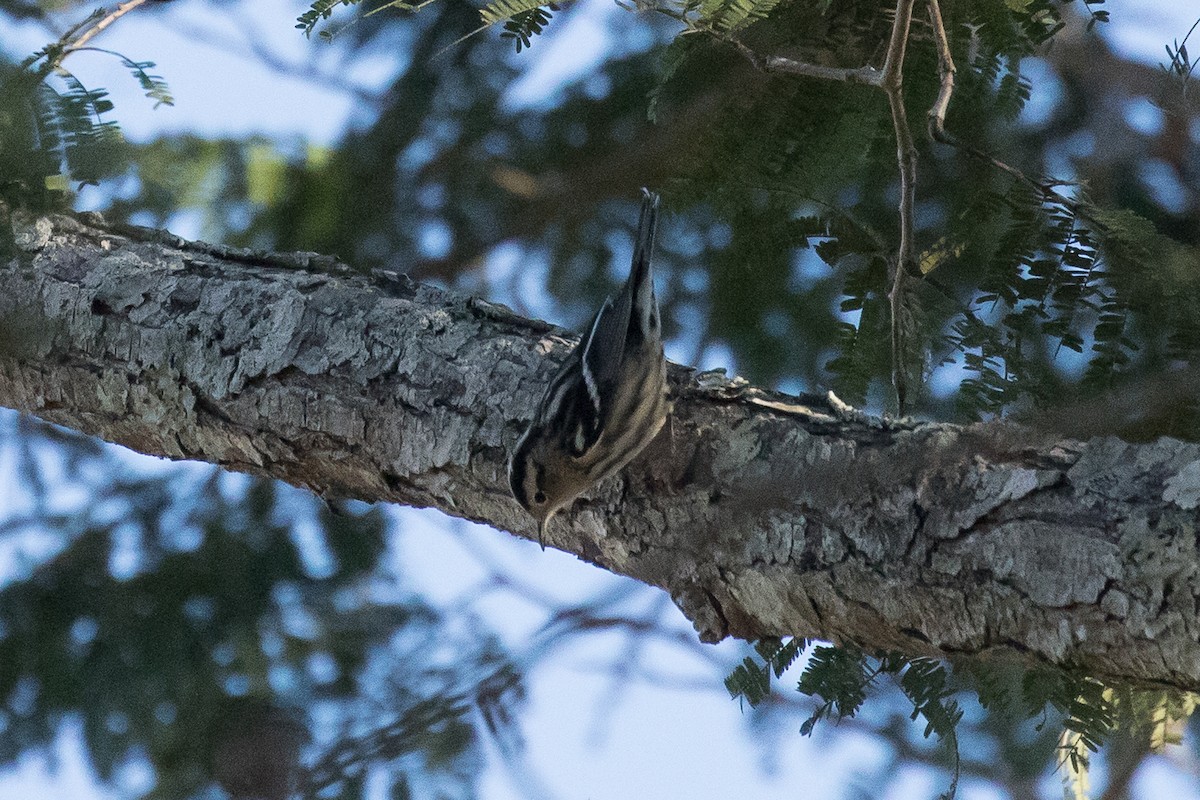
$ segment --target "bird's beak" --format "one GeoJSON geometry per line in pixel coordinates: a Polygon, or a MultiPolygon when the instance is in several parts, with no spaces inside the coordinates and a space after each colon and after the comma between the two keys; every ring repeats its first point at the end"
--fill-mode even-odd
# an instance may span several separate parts
{"type": "Polygon", "coordinates": [[[551,519],[557,510],[553,510],[540,519],[538,525],[538,540],[542,550],[545,551],[545,543],[544,538],[546,530],[551,519]]]}

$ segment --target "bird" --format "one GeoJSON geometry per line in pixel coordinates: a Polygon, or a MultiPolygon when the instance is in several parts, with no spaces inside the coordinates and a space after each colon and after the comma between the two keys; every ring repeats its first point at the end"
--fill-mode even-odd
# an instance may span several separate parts
{"type": "Polygon", "coordinates": [[[547,385],[530,424],[520,438],[509,461],[508,476],[513,498],[537,521],[539,545],[545,550],[545,533],[549,521],[585,491],[622,469],[656,437],[671,411],[661,333],[661,318],[654,287],[652,264],[660,197],[645,187],[630,273],[621,291],[601,304],[583,337],[547,385]]]}

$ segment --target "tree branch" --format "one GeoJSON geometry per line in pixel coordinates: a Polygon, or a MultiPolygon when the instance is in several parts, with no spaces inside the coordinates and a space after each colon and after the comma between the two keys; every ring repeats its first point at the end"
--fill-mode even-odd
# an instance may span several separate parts
{"type": "Polygon", "coordinates": [[[891,321],[892,376],[897,398],[898,414],[905,415],[907,405],[907,379],[905,367],[904,280],[914,263],[914,217],[917,153],[907,118],[903,95],[903,65],[911,20],[914,0],[898,0],[883,73],[882,87],[887,94],[897,143],[897,160],[900,179],[900,197],[898,206],[900,237],[897,255],[892,268],[892,284],[888,295],[891,321]]]}
{"type": "Polygon", "coordinates": [[[879,87],[883,79],[883,73],[868,65],[857,68],[838,68],[801,62],[783,56],[770,56],[760,60],[763,71],[785,74],[790,74],[827,80],[879,87]]]}
{"type": "Polygon", "coordinates": [[[727,38],[750,62],[763,71],[875,86],[886,92],[893,121],[897,144],[897,158],[901,184],[899,207],[900,241],[895,262],[891,267],[891,287],[888,294],[891,320],[892,376],[897,398],[898,413],[903,417],[907,407],[907,379],[904,363],[905,341],[904,330],[904,282],[907,271],[913,268],[915,248],[913,242],[917,151],[907,120],[903,99],[903,66],[915,0],[897,0],[884,66],[881,72],[869,66],[851,69],[834,68],[800,62],[780,56],[763,57],[735,38],[727,38]]]}
{"type": "MultiPolygon", "coordinates": [[[[900,242],[894,264],[890,265],[891,286],[888,294],[891,324],[892,376],[899,414],[904,416],[907,406],[907,377],[905,367],[905,282],[910,274],[918,275],[914,265],[914,216],[917,154],[903,102],[903,64],[915,0],[897,0],[884,67],[880,72],[869,66],[850,69],[828,67],[800,62],[780,56],[762,56],[732,37],[727,38],[748,60],[761,70],[879,87],[887,93],[897,144],[897,156],[901,185],[899,208],[900,242]]],[[[1104,228],[1083,204],[1060,194],[1056,189],[1061,183],[1034,180],[1017,168],[951,135],[945,128],[945,119],[954,90],[956,70],[938,0],[926,0],[938,55],[940,76],[939,91],[928,113],[928,135],[934,141],[957,148],[1010,175],[1035,191],[1044,202],[1056,203],[1099,228],[1104,228]]]]}
{"type": "Polygon", "coordinates": [[[930,19],[938,54],[940,79],[938,94],[929,112],[928,133],[932,140],[941,142],[946,134],[944,126],[945,118],[954,89],[956,71],[938,0],[927,0],[930,19]]]}
{"type": "MultiPolygon", "coordinates": [[[[1200,500],[1200,446],[1168,439],[1142,446],[1105,438],[1085,443],[1058,440],[1011,426],[957,426],[871,418],[826,397],[793,397],[757,390],[739,381],[673,367],[674,427],[620,476],[602,484],[552,528],[552,544],[599,566],[667,590],[705,639],[797,635],[932,656],[1012,656],[1086,670],[1097,677],[1200,690],[1200,579],[1195,531],[1200,500]]],[[[0,276],[0,319],[9,320],[0,355],[0,403],[150,454],[201,460],[306,486],[323,494],[434,507],[531,538],[535,527],[508,495],[505,460],[549,377],[575,340],[564,332],[514,315],[503,307],[414,283],[397,274],[365,276],[315,254],[270,254],[192,243],[161,232],[105,225],[98,217],[12,216],[0,276]]]]}
{"type": "Polygon", "coordinates": [[[914,0],[897,0],[893,23],[884,65],[882,86],[886,89],[890,87],[900,88],[902,81],[902,73],[912,15],[914,0]]]}
{"type": "Polygon", "coordinates": [[[118,4],[115,9],[104,17],[64,48],[63,53],[64,57],[70,53],[84,48],[90,40],[104,31],[121,17],[145,3],[147,0],[129,0],[118,4]]]}
{"type": "Polygon", "coordinates": [[[713,32],[714,36],[732,45],[756,68],[765,72],[796,75],[834,81],[878,87],[882,86],[884,73],[869,65],[856,68],[840,68],[797,61],[790,58],[776,55],[762,56],[734,36],[722,35],[713,32]]]}

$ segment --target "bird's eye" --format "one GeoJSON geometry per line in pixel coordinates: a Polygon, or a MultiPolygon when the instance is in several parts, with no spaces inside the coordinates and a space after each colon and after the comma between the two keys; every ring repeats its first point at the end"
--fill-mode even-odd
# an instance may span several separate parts
{"type": "Polygon", "coordinates": [[[543,504],[546,500],[546,495],[541,491],[537,491],[534,495],[534,502],[538,504],[543,504]]]}

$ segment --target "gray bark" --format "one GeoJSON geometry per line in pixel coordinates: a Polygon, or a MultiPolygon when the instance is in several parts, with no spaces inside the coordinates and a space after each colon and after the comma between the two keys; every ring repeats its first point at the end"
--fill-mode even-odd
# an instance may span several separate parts
{"type": "MultiPolygon", "coordinates": [[[[670,428],[632,465],[552,523],[547,541],[594,564],[667,590],[705,639],[798,635],[940,657],[1014,654],[1112,679],[1200,690],[1200,581],[1197,570],[1200,446],[1167,439],[1137,446],[1112,438],[1054,441],[1014,426],[962,426],[871,418],[826,397],[790,397],[754,389],[739,381],[672,368],[675,410],[670,428]]],[[[324,494],[432,507],[530,538],[535,528],[508,495],[504,462],[549,376],[573,343],[569,334],[490,303],[421,285],[394,274],[366,276],[314,254],[269,255],[188,242],[164,233],[106,225],[96,217],[16,216],[0,270],[0,309],[10,326],[0,361],[0,404],[151,454],[201,460],[286,481],[324,494]]]]}

